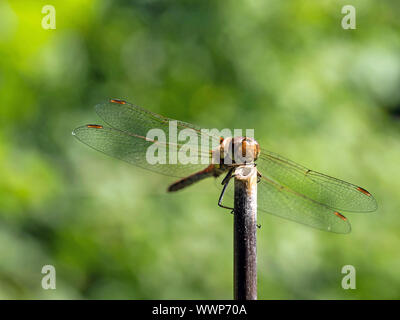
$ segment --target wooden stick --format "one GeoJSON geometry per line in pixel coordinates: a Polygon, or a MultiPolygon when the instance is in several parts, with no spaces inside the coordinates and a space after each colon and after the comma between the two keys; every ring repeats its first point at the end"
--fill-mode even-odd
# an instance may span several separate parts
{"type": "Polygon", "coordinates": [[[244,166],[235,169],[234,214],[234,299],[239,300],[257,300],[257,270],[256,247],[257,215],[257,169],[253,166],[244,166]]]}

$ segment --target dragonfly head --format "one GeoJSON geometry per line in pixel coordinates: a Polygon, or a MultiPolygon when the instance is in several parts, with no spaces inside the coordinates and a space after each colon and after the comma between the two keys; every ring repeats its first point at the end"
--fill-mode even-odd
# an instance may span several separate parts
{"type": "Polygon", "coordinates": [[[232,138],[226,138],[221,141],[220,152],[220,156],[221,162],[224,162],[226,164],[232,163],[241,164],[251,163],[255,161],[258,157],[260,152],[260,147],[258,143],[255,139],[248,137],[236,137],[232,138]]]}

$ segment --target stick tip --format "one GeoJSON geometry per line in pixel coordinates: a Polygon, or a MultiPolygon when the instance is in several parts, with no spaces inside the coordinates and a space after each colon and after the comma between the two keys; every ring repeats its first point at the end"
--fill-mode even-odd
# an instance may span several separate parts
{"type": "Polygon", "coordinates": [[[235,171],[235,178],[242,179],[249,179],[251,176],[256,175],[257,175],[257,170],[255,166],[239,166],[235,171]]]}

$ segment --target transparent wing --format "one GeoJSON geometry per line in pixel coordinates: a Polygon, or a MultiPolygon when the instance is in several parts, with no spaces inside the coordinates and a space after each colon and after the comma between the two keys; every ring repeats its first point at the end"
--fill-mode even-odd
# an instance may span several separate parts
{"type": "MultiPolygon", "coordinates": [[[[205,155],[198,152],[189,152],[185,153],[187,165],[180,162],[173,164],[168,161],[168,155],[171,144],[159,144],[159,147],[164,149],[166,158],[165,164],[157,163],[153,163],[150,156],[147,153],[150,146],[154,147],[155,141],[150,141],[140,136],[132,134],[111,128],[104,127],[100,125],[86,125],[75,129],[72,134],[79,140],[92,148],[108,155],[125,161],[148,170],[169,176],[178,177],[184,177],[205,168],[208,164],[201,164],[202,156],[209,157],[208,153],[205,155]]],[[[153,154],[159,155],[157,151],[153,154]]]]}
{"type": "Polygon", "coordinates": [[[326,206],[334,209],[357,212],[368,212],[376,210],[377,204],[373,196],[366,190],[358,186],[308,169],[296,163],[274,153],[262,149],[259,159],[256,161],[258,170],[262,175],[270,180],[288,188],[295,192],[326,206]]]}
{"type": "Polygon", "coordinates": [[[191,129],[190,131],[197,136],[199,145],[202,140],[200,139],[208,139],[207,143],[210,145],[210,148],[218,146],[220,143],[220,137],[212,134],[211,132],[208,133],[202,132],[200,128],[192,124],[168,118],[157,114],[134,105],[122,100],[113,99],[106,103],[96,105],[95,109],[99,116],[108,124],[112,127],[119,130],[133,134],[145,137],[150,129],[161,129],[165,134],[168,140],[170,132],[170,124],[172,121],[176,121],[176,132],[171,132],[172,136],[176,136],[179,137],[180,132],[185,129],[191,129]]]}
{"type": "Polygon", "coordinates": [[[347,219],[341,214],[326,206],[312,200],[292,190],[264,177],[263,176],[258,184],[258,209],[277,216],[319,229],[336,233],[349,233],[351,230],[351,226],[347,219]]]}
{"type": "MultiPolygon", "coordinates": [[[[350,224],[344,216],[328,207],[320,204],[306,197],[280,185],[264,177],[263,176],[257,186],[257,196],[258,210],[322,230],[338,233],[348,233],[352,230],[350,224]]],[[[234,207],[234,181],[232,178],[224,194],[223,205],[230,207],[234,207]]],[[[221,191],[222,187],[221,182],[225,175],[222,175],[214,180],[217,186],[221,191]]]]}

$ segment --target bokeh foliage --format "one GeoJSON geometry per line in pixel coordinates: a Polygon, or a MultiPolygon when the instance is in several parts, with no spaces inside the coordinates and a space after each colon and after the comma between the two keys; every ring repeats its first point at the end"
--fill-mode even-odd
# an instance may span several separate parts
{"type": "Polygon", "coordinates": [[[0,5],[0,298],[78,298],[207,299],[232,297],[232,216],[216,206],[218,189],[208,180],[178,194],[166,194],[166,188],[172,180],[107,157],[82,145],[71,136],[72,129],[83,124],[100,122],[93,110],[94,105],[111,97],[122,98],[164,115],[210,128],[254,128],[257,139],[264,148],[277,152],[311,168],[365,187],[377,197],[378,213],[348,214],[354,230],[348,235],[330,234],[260,213],[261,228],[258,233],[259,297],[263,299],[400,299],[400,170],[400,37],[399,2],[364,0],[340,1],[212,0],[186,1],[144,0],[140,1],[73,0],[63,1],[1,0],[0,5]],[[57,290],[41,289],[41,267],[46,264],[55,265],[57,272],[57,290]],[[341,267],[350,264],[357,269],[357,290],[342,290],[341,267]],[[357,9],[357,30],[343,30],[341,8],[349,3],[357,9]],[[43,30],[41,8],[48,3],[56,6],[57,30],[43,30]]]}

